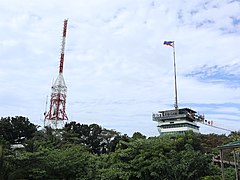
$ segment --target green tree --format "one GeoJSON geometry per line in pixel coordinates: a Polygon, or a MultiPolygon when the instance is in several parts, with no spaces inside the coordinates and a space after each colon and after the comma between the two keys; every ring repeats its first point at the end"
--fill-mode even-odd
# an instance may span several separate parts
{"type": "Polygon", "coordinates": [[[50,178],[65,179],[94,179],[96,170],[94,160],[95,162],[94,156],[92,155],[84,149],[84,147],[74,145],[76,146],[72,146],[60,149],[56,149],[47,151],[45,155],[46,155],[44,160],[47,173],[49,174],[50,178]]]}
{"type": "Polygon", "coordinates": [[[66,124],[63,130],[63,140],[65,143],[82,144],[86,145],[91,152],[97,154],[107,153],[112,151],[113,149],[114,151],[114,143],[116,139],[119,135],[119,133],[113,130],[109,130],[102,127],[96,124],[94,124],[86,125],[74,122],[69,122],[71,123],[66,124]]]}
{"type": "Polygon", "coordinates": [[[219,146],[223,144],[224,144],[229,141],[229,138],[225,135],[224,134],[220,135],[211,133],[212,134],[199,134],[200,139],[202,147],[203,147],[203,151],[206,153],[211,153],[218,154],[218,151],[217,146],[219,146]]]}
{"type": "Polygon", "coordinates": [[[197,136],[199,136],[191,133],[190,134],[178,135],[174,138],[170,136],[157,137],[153,138],[145,139],[140,139],[132,140],[128,142],[124,141],[120,141],[117,150],[109,155],[104,157],[105,161],[103,159],[103,167],[99,168],[101,176],[109,180],[111,176],[115,177],[112,179],[124,179],[159,180],[164,179],[162,180],[174,179],[178,180],[193,179],[199,179],[206,176],[212,175],[212,171],[215,167],[211,164],[211,156],[205,154],[201,151],[202,149],[201,144],[197,136]]]}
{"type": "Polygon", "coordinates": [[[9,157],[8,162],[11,164],[12,168],[8,175],[8,179],[52,179],[66,179],[70,180],[77,179],[95,179],[96,173],[95,163],[96,161],[95,156],[89,153],[83,146],[79,145],[74,145],[70,146],[65,146],[59,149],[46,148],[34,153],[28,152],[23,152],[12,158],[9,157]]]}
{"type": "Polygon", "coordinates": [[[134,132],[136,133],[133,133],[132,137],[134,140],[139,139],[146,139],[146,136],[145,136],[139,132],[134,132]]]}
{"type": "Polygon", "coordinates": [[[3,179],[3,146],[4,145],[0,144],[0,179],[3,179]]]}
{"type": "Polygon", "coordinates": [[[240,141],[240,131],[232,131],[229,135],[228,137],[232,140],[230,141],[240,141]]]}
{"type": "Polygon", "coordinates": [[[28,118],[20,116],[15,116],[17,117],[13,117],[1,118],[0,123],[0,137],[1,137],[5,140],[10,142],[12,144],[19,143],[23,143],[24,141],[33,137],[35,132],[37,131],[37,126],[31,123],[30,122],[28,118]]]}
{"type": "Polygon", "coordinates": [[[212,169],[214,168],[211,163],[211,155],[206,155],[202,153],[199,151],[194,150],[192,146],[188,144],[185,144],[185,149],[179,152],[173,150],[169,155],[170,164],[172,165],[172,171],[174,175],[174,179],[185,180],[190,179],[188,180],[195,179],[199,179],[202,177],[212,174],[212,169]]]}

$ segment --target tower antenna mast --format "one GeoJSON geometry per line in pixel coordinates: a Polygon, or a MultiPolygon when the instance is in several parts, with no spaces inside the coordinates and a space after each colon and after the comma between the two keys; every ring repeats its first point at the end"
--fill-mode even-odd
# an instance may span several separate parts
{"type": "Polygon", "coordinates": [[[52,92],[51,95],[49,112],[44,115],[45,117],[46,126],[52,126],[53,124],[53,127],[58,128],[59,125],[63,125],[64,120],[68,120],[68,118],[66,112],[66,101],[67,87],[64,80],[63,73],[64,59],[65,45],[67,30],[67,26],[68,20],[66,19],[65,18],[64,23],[62,38],[61,51],[60,59],[59,72],[58,76],[53,84],[51,88],[52,92]]]}
{"type": "Polygon", "coordinates": [[[63,73],[64,56],[65,48],[66,37],[67,29],[67,24],[68,20],[66,18],[64,21],[63,33],[62,37],[61,52],[60,61],[59,70],[59,74],[62,73],[63,73]]]}

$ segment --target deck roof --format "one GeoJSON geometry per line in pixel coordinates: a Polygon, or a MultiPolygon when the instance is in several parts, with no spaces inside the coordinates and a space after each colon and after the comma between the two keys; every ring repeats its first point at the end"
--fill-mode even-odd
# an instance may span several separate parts
{"type": "Polygon", "coordinates": [[[220,150],[225,149],[229,149],[240,148],[240,141],[235,141],[221,146],[218,146],[218,149],[222,149],[220,150]]]}

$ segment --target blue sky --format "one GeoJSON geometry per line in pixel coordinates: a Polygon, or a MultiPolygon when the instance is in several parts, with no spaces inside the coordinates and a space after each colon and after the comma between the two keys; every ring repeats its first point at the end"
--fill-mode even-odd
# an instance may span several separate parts
{"type": "MultiPolygon", "coordinates": [[[[209,120],[213,120],[215,125],[234,130],[239,130],[240,124],[240,69],[240,0],[215,0],[177,1],[173,2],[160,0],[140,0],[136,1],[124,0],[90,0],[86,1],[62,0],[34,0],[11,0],[5,1],[1,0],[0,37],[0,117],[26,115],[35,124],[43,125],[43,113],[45,109],[46,96],[51,94],[51,86],[53,79],[57,77],[60,53],[63,22],[65,18],[69,18],[66,45],[64,72],[64,77],[68,88],[67,101],[67,113],[70,119],[85,124],[96,123],[104,127],[130,135],[137,131],[149,136],[158,136],[157,123],[152,121],[151,117],[152,113],[162,110],[173,108],[174,100],[173,77],[173,63],[172,48],[163,46],[163,40],[175,40],[176,53],[178,88],[180,107],[189,107],[202,114],[209,120]]],[[[201,133],[226,133],[228,132],[201,125],[201,133]]]]}

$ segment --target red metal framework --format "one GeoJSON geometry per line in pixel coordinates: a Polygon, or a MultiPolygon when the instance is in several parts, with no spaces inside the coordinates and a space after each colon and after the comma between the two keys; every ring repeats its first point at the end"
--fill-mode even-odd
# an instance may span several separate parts
{"type": "Polygon", "coordinates": [[[64,80],[63,73],[64,58],[65,44],[67,28],[67,24],[68,20],[64,20],[64,23],[62,41],[61,52],[59,70],[59,74],[52,87],[51,88],[52,90],[50,102],[50,108],[47,114],[45,111],[44,115],[45,117],[44,122],[44,126],[49,125],[55,125],[52,127],[58,128],[59,125],[63,125],[64,124],[63,121],[68,119],[66,112],[66,99],[67,87],[64,80]]]}
{"type": "Polygon", "coordinates": [[[62,73],[63,73],[63,68],[64,58],[65,44],[66,36],[67,28],[67,24],[68,20],[64,20],[64,25],[62,39],[62,45],[61,50],[60,63],[59,70],[59,74],[62,73]]]}

